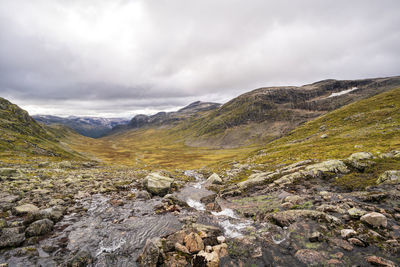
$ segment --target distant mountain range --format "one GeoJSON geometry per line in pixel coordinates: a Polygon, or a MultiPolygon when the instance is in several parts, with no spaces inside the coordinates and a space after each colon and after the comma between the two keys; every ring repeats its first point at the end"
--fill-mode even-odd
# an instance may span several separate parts
{"type": "Polygon", "coordinates": [[[126,124],[130,121],[128,119],[118,118],[111,118],[89,117],[84,117],[70,116],[65,118],[56,116],[46,115],[34,115],[33,118],[38,122],[48,125],[58,124],[63,125],[69,127],[82,135],[95,138],[98,138],[108,134],[116,125],[121,125],[126,124]]]}

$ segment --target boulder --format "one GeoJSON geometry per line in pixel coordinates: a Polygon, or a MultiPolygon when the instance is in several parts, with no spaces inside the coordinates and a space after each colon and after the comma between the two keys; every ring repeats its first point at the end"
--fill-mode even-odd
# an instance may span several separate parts
{"type": "Polygon", "coordinates": [[[369,256],[365,258],[367,262],[371,264],[376,266],[387,267],[396,267],[397,265],[393,262],[389,260],[376,256],[369,256]]]}
{"type": "Polygon", "coordinates": [[[315,220],[322,220],[329,223],[338,224],[340,223],[340,220],[336,217],[327,214],[323,212],[312,210],[289,210],[285,211],[277,212],[272,215],[272,219],[281,227],[288,226],[292,223],[303,219],[308,218],[315,220]]]}
{"type": "Polygon", "coordinates": [[[154,239],[149,239],[147,240],[142,252],[139,256],[137,260],[141,266],[155,267],[158,266],[159,258],[161,254],[160,248],[161,246],[161,242],[159,238],[152,238],[154,239]]]}
{"type": "Polygon", "coordinates": [[[14,207],[13,212],[14,214],[22,216],[25,215],[34,215],[39,213],[39,208],[36,206],[32,204],[24,204],[16,207],[14,207]]]}
{"type": "Polygon", "coordinates": [[[190,253],[196,253],[204,249],[204,244],[200,236],[196,233],[193,232],[184,237],[184,242],[186,247],[190,253]]]}
{"type": "Polygon", "coordinates": [[[364,215],[360,218],[361,221],[375,227],[386,227],[387,225],[387,219],[383,214],[376,212],[372,212],[364,215]]]}
{"type": "Polygon", "coordinates": [[[46,234],[52,231],[53,229],[54,224],[51,220],[47,219],[43,219],[34,222],[31,224],[29,226],[26,230],[25,233],[27,237],[38,236],[46,234]]]}
{"type": "Polygon", "coordinates": [[[240,182],[236,185],[238,186],[240,190],[245,190],[252,187],[262,185],[272,181],[275,177],[276,177],[277,173],[271,172],[263,172],[259,173],[256,173],[249,176],[247,180],[240,182]]]}
{"type": "Polygon", "coordinates": [[[186,254],[189,254],[189,250],[187,249],[188,248],[179,243],[175,243],[175,245],[174,246],[176,251],[186,254]]]}
{"type": "Polygon", "coordinates": [[[214,173],[207,179],[207,183],[214,184],[216,184],[221,185],[223,182],[219,175],[215,173],[214,173]]]}
{"type": "Polygon", "coordinates": [[[357,234],[356,231],[355,231],[352,229],[342,229],[341,232],[341,236],[343,239],[347,239],[356,235],[357,234]]]}
{"type": "Polygon", "coordinates": [[[354,153],[347,159],[351,161],[357,160],[356,161],[372,159],[373,157],[372,153],[366,152],[356,152],[358,153],[354,153]]]}
{"type": "Polygon", "coordinates": [[[350,217],[358,219],[359,218],[367,213],[366,211],[353,207],[354,208],[352,208],[348,210],[347,209],[347,213],[348,213],[350,217]]]}
{"type": "Polygon", "coordinates": [[[25,235],[24,233],[20,233],[20,228],[18,227],[15,227],[11,228],[4,228],[1,230],[0,241],[0,248],[13,247],[15,247],[21,245],[25,240],[25,235]]]}
{"type": "Polygon", "coordinates": [[[203,250],[199,252],[196,257],[204,257],[205,261],[206,261],[207,267],[218,267],[219,265],[220,260],[217,252],[214,251],[209,253],[203,250]]]}
{"type": "Polygon", "coordinates": [[[324,255],[317,251],[308,249],[301,249],[296,252],[295,256],[299,261],[308,266],[322,266],[326,258],[324,255]]]}
{"type": "Polygon", "coordinates": [[[171,186],[174,181],[173,179],[162,175],[158,173],[150,173],[144,180],[144,185],[148,192],[149,192],[155,195],[163,196],[167,194],[170,190],[171,186]]]}
{"type": "Polygon", "coordinates": [[[388,170],[390,171],[385,171],[384,173],[380,175],[376,182],[378,184],[384,183],[387,184],[396,184],[400,183],[400,170],[388,170]]]}
{"type": "Polygon", "coordinates": [[[39,213],[41,218],[46,218],[51,220],[54,222],[58,222],[63,216],[64,208],[60,206],[54,206],[40,211],[39,213]]]}
{"type": "Polygon", "coordinates": [[[337,174],[345,174],[350,172],[350,171],[344,163],[343,161],[339,160],[329,160],[323,162],[311,165],[306,167],[305,170],[309,172],[309,175],[314,178],[315,177],[321,177],[319,178],[329,177],[333,176],[337,174]]]}

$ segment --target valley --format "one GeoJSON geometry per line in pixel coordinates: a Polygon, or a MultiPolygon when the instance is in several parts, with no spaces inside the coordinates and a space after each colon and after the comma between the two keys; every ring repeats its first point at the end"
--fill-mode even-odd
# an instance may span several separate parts
{"type": "Polygon", "coordinates": [[[395,77],[346,81],[327,80],[300,87],[271,87],[257,89],[239,96],[224,104],[197,102],[175,112],[135,116],[130,122],[113,128],[105,137],[93,138],[79,134],[63,124],[51,125],[39,124],[20,108],[4,99],[0,100],[0,125],[1,131],[0,154],[0,266],[355,266],[399,266],[400,260],[400,77],[395,77]]]}

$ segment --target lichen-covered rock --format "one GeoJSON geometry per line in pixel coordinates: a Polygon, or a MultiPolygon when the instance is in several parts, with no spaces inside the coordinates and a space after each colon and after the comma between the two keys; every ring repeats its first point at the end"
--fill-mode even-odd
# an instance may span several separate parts
{"type": "Polygon", "coordinates": [[[262,185],[267,183],[273,180],[273,179],[277,174],[273,172],[263,172],[259,173],[256,173],[249,176],[247,180],[240,182],[236,185],[238,186],[240,190],[245,190],[252,187],[262,185]]]}
{"type": "Polygon", "coordinates": [[[396,184],[400,183],[400,170],[388,170],[390,171],[386,171],[381,175],[380,175],[376,182],[378,184],[384,183],[387,184],[396,184]]]}
{"type": "Polygon", "coordinates": [[[387,219],[383,214],[375,212],[371,212],[364,215],[360,218],[361,221],[366,223],[372,226],[377,227],[386,227],[387,225],[387,219]]]}
{"type": "Polygon", "coordinates": [[[359,218],[367,213],[366,211],[353,207],[354,208],[352,208],[348,210],[347,209],[347,213],[348,213],[350,217],[358,219],[359,218]]]}
{"type": "Polygon", "coordinates": [[[221,178],[218,174],[214,173],[207,179],[207,183],[213,184],[217,184],[221,185],[223,182],[221,178]]]}
{"type": "Polygon", "coordinates": [[[341,232],[341,237],[345,239],[347,239],[356,235],[358,233],[352,229],[342,229],[341,232]]]}
{"type": "Polygon", "coordinates": [[[36,206],[32,204],[24,204],[19,206],[18,206],[14,208],[13,213],[17,215],[31,215],[38,214],[39,212],[39,208],[36,206]]]}
{"type": "Polygon", "coordinates": [[[53,229],[54,224],[51,220],[47,219],[43,219],[34,222],[27,228],[25,232],[27,237],[38,236],[46,234],[52,231],[53,229]]]}
{"type": "Polygon", "coordinates": [[[312,177],[320,177],[320,178],[333,176],[337,174],[345,174],[350,172],[350,171],[344,163],[343,161],[339,160],[330,160],[311,165],[306,167],[305,170],[309,172],[312,177]]]}
{"type": "Polygon", "coordinates": [[[355,160],[359,161],[360,160],[365,160],[372,159],[373,157],[372,153],[366,152],[356,152],[358,153],[353,153],[348,159],[351,161],[355,160]]]}
{"type": "Polygon", "coordinates": [[[15,176],[19,173],[18,169],[12,168],[0,168],[0,177],[10,177],[15,176]]]}
{"type": "Polygon", "coordinates": [[[324,255],[317,251],[308,249],[301,249],[296,252],[295,256],[299,261],[308,266],[322,266],[326,258],[324,255]]]}
{"type": "Polygon", "coordinates": [[[137,260],[141,266],[156,267],[159,261],[159,258],[161,253],[160,248],[161,246],[161,242],[159,238],[152,238],[154,239],[149,239],[147,240],[142,253],[140,255],[137,260]]]}
{"type": "Polygon", "coordinates": [[[144,180],[144,185],[147,190],[151,193],[155,195],[163,196],[167,194],[170,190],[171,186],[174,181],[173,179],[162,175],[158,173],[150,173],[144,180]]]}
{"type": "Polygon", "coordinates": [[[49,219],[53,221],[54,222],[58,222],[63,216],[64,208],[63,208],[60,206],[55,206],[42,210],[40,210],[39,215],[40,213],[40,217],[49,219]]]}
{"type": "Polygon", "coordinates": [[[316,220],[323,220],[326,222],[336,224],[340,223],[340,221],[337,217],[329,215],[323,212],[312,210],[289,210],[287,211],[283,211],[275,213],[272,215],[272,219],[281,227],[288,226],[292,223],[301,220],[299,219],[310,218],[316,220]]]}
{"type": "Polygon", "coordinates": [[[204,244],[200,236],[196,233],[193,233],[193,232],[184,237],[184,242],[186,247],[190,253],[196,253],[204,249],[204,244]]]}
{"type": "Polygon", "coordinates": [[[174,247],[176,251],[186,254],[189,254],[189,250],[187,249],[188,248],[179,243],[175,243],[174,247]]]}
{"type": "Polygon", "coordinates": [[[1,230],[0,239],[0,248],[13,247],[19,246],[21,244],[25,241],[25,234],[21,232],[19,227],[15,227],[11,228],[4,228],[1,230]]]}
{"type": "Polygon", "coordinates": [[[218,267],[219,265],[220,260],[217,252],[214,251],[209,253],[202,250],[196,255],[200,257],[204,257],[204,258],[207,264],[207,267],[218,267]]]}

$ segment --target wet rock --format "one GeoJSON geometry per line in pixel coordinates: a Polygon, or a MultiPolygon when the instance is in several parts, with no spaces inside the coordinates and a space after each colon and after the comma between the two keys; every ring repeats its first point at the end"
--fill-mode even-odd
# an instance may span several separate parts
{"type": "Polygon", "coordinates": [[[221,185],[223,182],[219,175],[215,173],[214,173],[207,179],[207,183],[216,184],[221,185]]]}
{"type": "Polygon", "coordinates": [[[272,219],[281,227],[288,226],[292,223],[300,220],[301,219],[310,218],[316,220],[323,220],[326,222],[336,224],[340,223],[340,220],[336,217],[327,214],[323,212],[312,210],[287,210],[289,211],[284,211],[275,213],[272,215],[272,219]]]}
{"type": "Polygon", "coordinates": [[[190,253],[188,249],[188,248],[179,243],[175,243],[174,247],[176,251],[186,254],[189,254],[190,253]]]}
{"type": "Polygon", "coordinates": [[[371,264],[376,266],[389,267],[396,267],[397,265],[393,262],[389,260],[380,257],[374,256],[370,256],[365,258],[367,262],[371,264]]]}
{"type": "Polygon", "coordinates": [[[170,203],[168,204],[175,205],[179,205],[181,207],[189,207],[187,203],[184,201],[179,199],[175,196],[171,194],[168,194],[164,196],[163,199],[168,201],[170,203]]]}
{"type": "Polygon", "coordinates": [[[341,232],[341,236],[343,239],[347,239],[356,235],[358,233],[352,229],[342,229],[341,232]]]}
{"type": "Polygon", "coordinates": [[[386,227],[387,225],[387,219],[383,214],[375,212],[371,212],[364,215],[360,218],[361,221],[375,227],[386,227]]]}
{"type": "Polygon", "coordinates": [[[145,178],[143,183],[144,183],[145,188],[151,193],[155,195],[163,196],[167,194],[170,190],[171,186],[174,181],[173,179],[162,175],[158,173],[151,173],[145,178]]]}
{"type": "Polygon", "coordinates": [[[328,134],[324,134],[320,136],[321,139],[325,139],[328,138],[328,134]]]}
{"type": "Polygon", "coordinates": [[[204,249],[204,244],[200,236],[196,233],[193,232],[184,237],[184,243],[186,247],[189,251],[191,253],[196,253],[204,249]]]}
{"type": "Polygon", "coordinates": [[[14,207],[13,212],[14,214],[22,216],[23,215],[34,215],[39,213],[39,208],[36,206],[32,204],[24,204],[16,207],[14,207]]]}
{"type": "Polygon", "coordinates": [[[218,267],[219,265],[220,260],[218,254],[214,251],[210,253],[208,253],[203,250],[199,252],[197,256],[201,257],[205,257],[204,258],[206,262],[206,266],[209,267],[218,267]]]}
{"type": "Polygon", "coordinates": [[[321,177],[319,178],[329,177],[333,176],[337,174],[345,174],[350,172],[350,171],[347,167],[342,161],[338,160],[329,160],[327,161],[326,161],[308,166],[305,170],[309,172],[312,177],[321,177]]]}
{"type": "Polygon", "coordinates": [[[21,244],[25,241],[25,234],[21,232],[19,227],[15,227],[11,228],[4,228],[1,230],[0,241],[0,248],[13,247],[19,246],[21,244]]]}
{"type": "Polygon", "coordinates": [[[93,258],[91,254],[87,251],[80,251],[78,252],[67,260],[62,266],[69,267],[81,267],[90,266],[93,262],[93,258]]]}
{"type": "Polygon", "coordinates": [[[210,237],[215,237],[222,235],[222,231],[217,227],[210,225],[198,224],[196,223],[191,226],[197,231],[195,232],[200,232],[200,231],[204,232],[210,237]]]}
{"type": "Polygon", "coordinates": [[[355,218],[357,219],[366,214],[367,213],[366,211],[353,207],[355,208],[352,208],[348,210],[347,211],[347,212],[351,218],[355,218]]]}
{"type": "Polygon", "coordinates": [[[326,259],[324,255],[317,251],[308,249],[301,249],[296,252],[295,257],[301,262],[309,266],[319,266],[323,265],[323,264],[326,259]]]}
{"type": "Polygon", "coordinates": [[[167,259],[165,262],[165,266],[172,267],[183,267],[190,266],[188,262],[185,257],[180,255],[176,253],[170,253],[169,255],[168,253],[167,259]]]}
{"type": "Polygon", "coordinates": [[[376,182],[378,184],[384,183],[387,184],[396,184],[400,183],[400,170],[389,170],[391,171],[386,171],[381,175],[379,177],[376,182]]]}
{"type": "Polygon", "coordinates": [[[21,198],[18,196],[5,193],[0,193],[0,211],[5,211],[9,210],[15,205],[14,203],[21,198]]]}
{"type": "Polygon", "coordinates": [[[357,238],[349,238],[348,241],[349,242],[353,245],[361,247],[366,247],[366,244],[364,242],[357,238]]]}
{"type": "Polygon", "coordinates": [[[311,242],[321,242],[323,238],[322,239],[322,234],[319,232],[312,232],[309,238],[310,243],[311,242]]]}
{"type": "Polygon", "coordinates": [[[149,239],[147,240],[142,253],[140,255],[137,260],[141,266],[147,267],[156,267],[159,261],[160,253],[161,255],[160,247],[161,243],[159,238],[152,238],[154,239],[149,239]]]}
{"type": "Polygon", "coordinates": [[[51,220],[47,219],[44,219],[33,222],[25,231],[27,237],[44,235],[52,231],[53,229],[54,224],[51,220]]]}
{"type": "Polygon", "coordinates": [[[39,215],[40,213],[40,217],[49,219],[53,221],[54,222],[58,222],[63,217],[64,209],[63,207],[59,206],[55,206],[42,210],[40,210],[39,215]]]}

